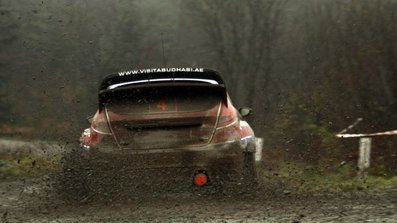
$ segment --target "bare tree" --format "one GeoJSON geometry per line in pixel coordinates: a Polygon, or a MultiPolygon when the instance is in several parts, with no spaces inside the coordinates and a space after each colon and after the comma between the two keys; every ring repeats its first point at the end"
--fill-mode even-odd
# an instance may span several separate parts
{"type": "Polygon", "coordinates": [[[185,7],[192,11],[196,12],[197,21],[195,25],[207,35],[209,44],[215,52],[215,59],[218,67],[226,77],[229,85],[238,95],[233,95],[236,100],[237,104],[253,106],[257,112],[255,118],[260,125],[267,121],[265,111],[269,103],[271,76],[274,63],[273,58],[273,50],[280,34],[279,29],[283,11],[288,0],[260,0],[244,1],[234,0],[230,1],[214,0],[201,0],[185,2],[185,7]]]}

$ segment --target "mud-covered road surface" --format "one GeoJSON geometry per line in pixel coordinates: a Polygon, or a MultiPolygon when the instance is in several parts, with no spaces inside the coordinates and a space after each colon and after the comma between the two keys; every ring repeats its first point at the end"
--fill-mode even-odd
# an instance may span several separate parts
{"type": "Polygon", "coordinates": [[[305,192],[299,192],[292,190],[287,190],[277,183],[270,180],[268,185],[259,186],[254,192],[246,193],[207,193],[199,191],[164,192],[160,191],[138,193],[130,198],[122,200],[106,200],[86,202],[66,202],[61,199],[51,186],[51,177],[25,180],[8,180],[0,183],[0,222],[134,222],[397,222],[397,189],[388,189],[380,191],[356,191],[339,193],[305,192]]]}

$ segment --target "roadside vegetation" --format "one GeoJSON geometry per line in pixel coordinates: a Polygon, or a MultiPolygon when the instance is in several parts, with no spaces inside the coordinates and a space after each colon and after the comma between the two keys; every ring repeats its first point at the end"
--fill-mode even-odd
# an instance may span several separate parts
{"type": "Polygon", "coordinates": [[[351,163],[336,163],[331,166],[314,166],[307,163],[299,162],[273,162],[261,163],[258,167],[259,182],[262,184],[266,184],[269,179],[275,179],[286,188],[299,191],[325,191],[334,192],[358,190],[375,190],[391,188],[397,188],[397,176],[393,175],[387,175],[371,174],[371,168],[365,176],[358,176],[356,166],[351,163]]]}
{"type": "Polygon", "coordinates": [[[41,175],[48,174],[58,170],[60,166],[60,159],[65,143],[37,141],[23,141],[16,137],[14,138],[7,137],[7,138],[0,138],[0,179],[6,179],[32,177],[37,177],[41,175]]]}
{"type": "Polygon", "coordinates": [[[37,177],[41,175],[48,174],[52,173],[58,170],[60,166],[59,157],[43,157],[23,156],[18,157],[0,157],[0,179],[7,179],[31,177],[37,177]]]}

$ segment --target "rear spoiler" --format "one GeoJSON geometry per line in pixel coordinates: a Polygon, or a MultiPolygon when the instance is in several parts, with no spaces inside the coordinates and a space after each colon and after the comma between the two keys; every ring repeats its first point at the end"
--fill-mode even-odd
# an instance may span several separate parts
{"type": "Polygon", "coordinates": [[[218,72],[212,70],[200,68],[154,68],[152,69],[144,69],[125,71],[120,72],[107,76],[101,83],[99,90],[100,91],[108,89],[114,89],[121,86],[140,84],[147,84],[159,82],[197,82],[208,83],[218,85],[225,85],[223,80],[220,76],[218,72]]]}
{"type": "Polygon", "coordinates": [[[146,69],[126,71],[121,72],[107,76],[102,82],[99,89],[99,110],[101,110],[108,100],[115,95],[122,95],[121,92],[128,92],[128,90],[132,90],[137,88],[158,87],[166,87],[189,86],[198,86],[208,88],[208,90],[212,90],[216,93],[221,95],[224,102],[227,102],[227,94],[225,85],[223,80],[220,76],[218,72],[212,70],[200,68],[157,68],[155,69],[146,69]]]}

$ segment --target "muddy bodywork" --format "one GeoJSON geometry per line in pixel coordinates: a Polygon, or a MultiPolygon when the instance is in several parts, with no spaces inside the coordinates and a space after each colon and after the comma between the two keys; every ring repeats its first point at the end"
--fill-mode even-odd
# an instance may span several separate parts
{"type": "Polygon", "coordinates": [[[223,81],[215,71],[201,70],[204,72],[155,72],[150,74],[124,75],[116,74],[105,78],[100,87],[99,94],[99,107],[91,122],[91,126],[82,133],[81,140],[81,148],[79,152],[85,158],[80,162],[85,162],[90,165],[90,169],[103,168],[103,171],[114,169],[122,170],[129,174],[136,170],[155,169],[167,170],[184,169],[187,174],[192,176],[197,173],[205,173],[212,180],[221,177],[242,173],[247,169],[253,169],[253,155],[255,151],[255,137],[251,128],[244,120],[232,104],[223,81]]]}

